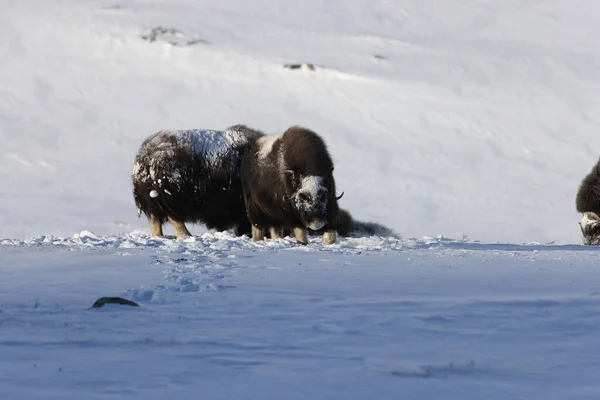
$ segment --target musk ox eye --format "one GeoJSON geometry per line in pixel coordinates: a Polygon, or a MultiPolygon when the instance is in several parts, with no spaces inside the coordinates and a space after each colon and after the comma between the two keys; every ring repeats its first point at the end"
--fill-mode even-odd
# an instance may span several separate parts
{"type": "Polygon", "coordinates": [[[299,193],[297,197],[300,202],[309,202],[310,199],[308,194],[306,193],[299,193]]]}
{"type": "Polygon", "coordinates": [[[325,202],[327,200],[327,196],[328,192],[326,190],[320,193],[318,199],[319,197],[319,202],[325,202]]]}

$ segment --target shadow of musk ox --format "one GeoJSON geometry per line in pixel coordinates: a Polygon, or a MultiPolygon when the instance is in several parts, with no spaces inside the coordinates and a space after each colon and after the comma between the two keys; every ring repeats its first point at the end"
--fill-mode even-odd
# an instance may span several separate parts
{"type": "Polygon", "coordinates": [[[162,226],[167,221],[174,227],[177,237],[192,236],[184,223],[203,223],[207,228],[219,230],[236,229],[238,235],[250,234],[250,223],[246,214],[239,170],[243,150],[249,143],[261,137],[263,133],[243,125],[235,125],[223,131],[209,130],[186,130],[160,131],[150,136],[143,142],[135,159],[132,174],[133,194],[139,217],[143,212],[150,220],[151,236],[163,236],[162,226]]]}
{"type": "Polygon", "coordinates": [[[246,207],[248,217],[252,226],[252,239],[256,241],[263,240],[265,230],[269,230],[270,237],[275,239],[282,237],[284,228],[291,228],[298,242],[308,245],[308,229],[315,231],[325,229],[323,236],[323,244],[328,245],[335,243],[337,239],[336,223],[339,211],[333,174],[334,166],[323,139],[313,131],[295,125],[280,135],[267,135],[252,141],[245,149],[240,172],[246,207]]]}
{"type": "Polygon", "coordinates": [[[576,198],[576,210],[583,214],[579,223],[583,238],[583,243],[587,245],[600,245],[600,159],[582,181],[579,187],[576,198]]]}

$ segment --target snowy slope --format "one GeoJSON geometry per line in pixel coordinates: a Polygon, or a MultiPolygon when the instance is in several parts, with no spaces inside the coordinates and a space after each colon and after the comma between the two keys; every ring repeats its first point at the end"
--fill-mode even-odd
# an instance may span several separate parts
{"type": "Polygon", "coordinates": [[[52,1],[5,2],[0,20],[2,61],[0,68],[0,189],[0,237],[24,238],[40,234],[70,235],[86,228],[100,234],[124,234],[147,225],[135,215],[129,178],[133,156],[144,138],[162,128],[223,128],[240,121],[272,133],[301,123],[321,133],[330,145],[337,166],[336,177],[346,195],[342,203],[361,219],[384,222],[407,238],[441,234],[489,241],[579,243],[574,197],[578,183],[600,154],[596,143],[599,109],[597,23],[600,7],[594,0],[529,2],[523,1],[370,1],[312,0],[299,3],[275,1],[94,1],[58,0],[52,1]],[[160,36],[153,43],[140,38],[158,26],[180,30],[180,35],[162,35],[180,44],[199,40],[193,46],[172,46],[160,36]],[[283,63],[315,63],[316,71],[284,69],[283,63]]]}
{"type": "Polygon", "coordinates": [[[183,0],[4,0],[0,17],[0,314],[0,398],[5,399],[330,399],[600,399],[599,307],[600,279],[598,247],[582,246],[574,204],[578,184],[600,155],[599,127],[600,4],[591,0],[534,2],[522,0],[307,0],[303,1],[183,0]],[[258,243],[226,233],[206,233],[202,226],[190,227],[197,236],[183,240],[149,237],[147,220],[137,218],[129,182],[134,156],[143,139],[161,129],[222,129],[240,122],[272,133],[300,123],[324,135],[336,163],[336,182],[345,195],[340,203],[359,219],[383,223],[405,238],[370,237],[346,239],[325,248],[315,236],[306,248],[288,239],[258,243]],[[100,296],[121,296],[139,302],[140,308],[113,305],[100,309],[89,309],[100,296]],[[287,63],[313,63],[316,70],[282,68],[287,63]]]}

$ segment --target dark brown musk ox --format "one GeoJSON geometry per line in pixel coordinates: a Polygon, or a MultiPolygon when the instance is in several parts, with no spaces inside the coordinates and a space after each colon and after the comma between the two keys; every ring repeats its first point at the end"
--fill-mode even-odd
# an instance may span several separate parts
{"type": "MultiPolygon", "coordinates": [[[[373,236],[401,238],[398,234],[389,228],[381,224],[373,222],[362,221],[355,219],[349,211],[340,207],[336,223],[337,232],[340,237],[351,237],[356,238],[360,237],[373,236]]],[[[308,231],[309,235],[321,235],[325,233],[325,229],[324,228],[314,231],[310,229],[308,231]]],[[[283,232],[283,236],[289,236],[292,231],[290,227],[284,227],[283,232]]],[[[344,193],[337,198],[339,199],[344,193]]]]}
{"type": "Polygon", "coordinates": [[[579,224],[583,237],[584,245],[600,245],[600,160],[599,160],[585,177],[579,186],[576,198],[576,210],[582,214],[579,224]]]}
{"type": "Polygon", "coordinates": [[[337,204],[335,180],[333,176],[334,164],[323,139],[313,131],[299,126],[293,126],[280,135],[267,135],[254,140],[245,149],[241,165],[241,178],[248,218],[252,226],[252,239],[256,241],[263,240],[265,230],[269,231],[271,238],[280,238],[285,227],[291,228],[297,240],[303,244],[308,244],[308,230],[326,230],[323,234],[323,244],[328,245],[335,243],[337,239],[337,222],[339,209],[337,204]]]}
{"type": "Polygon", "coordinates": [[[142,144],[135,158],[132,174],[133,194],[139,217],[143,213],[149,218],[151,235],[156,236],[163,236],[163,224],[168,221],[175,229],[177,237],[192,236],[184,223],[203,223],[207,228],[222,231],[230,229],[236,230],[238,235],[251,233],[250,223],[247,217],[239,171],[243,150],[251,142],[265,134],[244,125],[234,125],[222,131],[197,129],[185,130],[159,131],[148,137],[142,144]]]}
{"type": "MultiPolygon", "coordinates": [[[[340,207],[336,223],[338,235],[344,237],[355,237],[375,236],[401,238],[398,234],[389,228],[381,224],[374,222],[361,221],[354,218],[348,210],[341,208],[340,207]]],[[[315,231],[309,230],[309,234],[322,234],[324,233],[323,229],[315,231]]]]}

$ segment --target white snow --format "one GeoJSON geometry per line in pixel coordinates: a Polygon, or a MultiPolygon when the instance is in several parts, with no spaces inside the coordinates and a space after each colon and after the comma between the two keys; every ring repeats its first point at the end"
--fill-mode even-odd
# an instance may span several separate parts
{"type": "Polygon", "coordinates": [[[313,198],[317,198],[319,191],[327,188],[323,184],[323,177],[310,175],[302,177],[300,184],[300,189],[299,187],[298,193],[305,192],[309,194],[313,198]]]}
{"type": "MultiPolygon", "coordinates": [[[[213,173],[223,173],[221,163],[225,160],[230,160],[230,168],[232,168],[237,155],[233,154],[234,148],[248,141],[248,133],[240,129],[229,129],[222,131],[199,129],[190,129],[188,130],[161,130],[149,136],[143,143],[138,151],[133,170],[133,181],[149,183],[170,194],[163,186],[174,187],[180,189],[188,184],[190,179],[188,165],[182,162],[175,156],[183,150],[192,157],[197,156],[202,159],[207,167],[214,166],[213,173]],[[157,175],[164,174],[162,178],[157,175]]],[[[156,198],[159,192],[152,190],[149,195],[156,198]]]]}
{"type": "Polygon", "coordinates": [[[600,397],[600,353],[596,350],[600,319],[598,308],[600,273],[598,247],[583,246],[574,202],[578,185],[600,156],[600,45],[600,3],[594,0],[533,2],[522,0],[307,0],[302,2],[254,1],[29,0],[3,2],[0,18],[0,325],[0,398],[5,399],[103,398],[320,399],[594,399],[600,397]],[[148,237],[148,220],[137,217],[131,186],[132,162],[143,140],[160,129],[222,129],[240,123],[265,132],[280,132],[294,125],[306,126],[323,136],[335,161],[336,186],[346,194],[340,202],[356,219],[384,224],[404,237],[342,238],[330,247],[314,236],[306,247],[289,238],[258,243],[226,233],[206,233],[202,226],[189,227],[197,236],[187,239],[148,237]],[[88,309],[98,297],[116,295],[136,300],[141,308],[111,305],[101,309],[88,309]],[[287,63],[312,63],[316,70],[282,68],[287,63]]]}
{"type": "Polygon", "coordinates": [[[315,237],[307,247],[296,245],[292,238],[256,243],[227,234],[208,234],[184,240],[152,238],[138,232],[124,236],[102,237],[83,232],[70,238],[49,237],[4,241],[2,253],[4,279],[0,280],[0,377],[4,398],[189,398],[201,396],[209,398],[282,398],[363,399],[376,394],[378,398],[543,399],[593,399],[600,390],[597,378],[600,355],[595,349],[600,322],[597,305],[600,268],[597,248],[567,245],[484,244],[443,239],[401,240],[376,238],[347,240],[324,248],[315,237]],[[139,310],[123,306],[88,309],[101,296],[121,296],[140,303],[139,310]]]}
{"type": "Polygon", "coordinates": [[[226,133],[222,131],[193,129],[194,130],[177,131],[169,133],[176,137],[178,147],[186,148],[191,147],[195,153],[204,157],[209,160],[209,164],[213,164],[225,154],[231,150],[233,141],[231,139],[226,133]]]}

